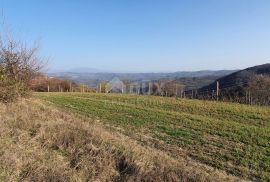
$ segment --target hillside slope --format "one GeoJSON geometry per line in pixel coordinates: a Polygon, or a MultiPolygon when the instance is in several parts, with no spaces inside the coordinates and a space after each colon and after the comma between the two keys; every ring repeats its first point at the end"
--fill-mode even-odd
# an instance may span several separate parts
{"type": "Polygon", "coordinates": [[[216,82],[218,81],[220,85],[220,89],[228,88],[237,86],[242,87],[243,87],[247,86],[248,82],[256,75],[270,75],[270,64],[262,64],[264,65],[260,65],[252,67],[242,70],[236,72],[218,79],[213,83],[200,89],[201,91],[208,90],[215,90],[216,88],[216,82]]]}

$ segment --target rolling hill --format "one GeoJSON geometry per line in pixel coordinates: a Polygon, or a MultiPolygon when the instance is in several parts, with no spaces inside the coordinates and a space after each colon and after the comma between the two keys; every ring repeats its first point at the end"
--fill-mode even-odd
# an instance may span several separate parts
{"type": "Polygon", "coordinates": [[[121,80],[127,80],[136,81],[149,80],[170,79],[179,79],[183,80],[185,78],[189,79],[195,77],[207,77],[207,82],[205,83],[209,84],[216,79],[221,77],[232,73],[236,71],[237,70],[227,70],[211,71],[205,70],[207,71],[193,71],[195,72],[182,71],[170,73],[119,73],[99,72],[95,72],[87,71],[86,73],[87,68],[82,71],[81,69],[74,69],[74,71],[62,72],[58,72],[48,73],[49,76],[56,77],[68,80],[71,80],[77,83],[82,83],[87,84],[92,87],[96,87],[101,81],[107,81],[111,80],[115,77],[117,77],[121,80]],[[213,77],[212,78],[209,83],[209,77],[213,77]]]}
{"type": "Polygon", "coordinates": [[[220,87],[220,89],[232,89],[236,87],[240,87],[241,88],[246,87],[253,77],[257,75],[270,75],[270,62],[269,64],[265,64],[252,67],[242,70],[235,72],[231,74],[218,79],[209,85],[201,88],[200,90],[202,91],[209,90],[215,90],[216,88],[216,83],[218,80],[220,87]]]}

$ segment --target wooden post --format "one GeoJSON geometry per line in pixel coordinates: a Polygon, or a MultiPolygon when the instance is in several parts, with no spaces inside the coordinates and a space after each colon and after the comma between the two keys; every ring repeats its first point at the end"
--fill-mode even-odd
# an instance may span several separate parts
{"type": "Polygon", "coordinates": [[[68,91],[72,92],[72,85],[70,80],[70,90],[68,91]]]}
{"type": "Polygon", "coordinates": [[[248,101],[248,92],[246,91],[245,102],[247,105],[248,101]]]}
{"type": "Polygon", "coordinates": [[[183,90],[181,88],[181,98],[183,98],[183,90]]]}
{"type": "Polygon", "coordinates": [[[49,85],[47,86],[48,92],[50,92],[50,86],[49,85]]]}
{"type": "Polygon", "coordinates": [[[151,86],[151,82],[149,82],[148,95],[151,95],[151,88],[152,90],[151,86]]]}
{"type": "Polygon", "coordinates": [[[252,93],[250,91],[250,105],[254,104],[253,103],[253,100],[252,102],[253,98],[252,97],[252,93]]]}
{"type": "Polygon", "coordinates": [[[248,96],[249,100],[249,105],[251,105],[251,92],[249,90],[249,98],[248,96]]]}
{"type": "Polygon", "coordinates": [[[130,93],[133,93],[133,86],[134,85],[130,84],[130,93]]]}
{"type": "Polygon", "coordinates": [[[58,90],[60,93],[61,89],[60,86],[59,84],[58,90]]]}
{"type": "Polygon", "coordinates": [[[175,97],[177,97],[178,92],[178,88],[176,83],[175,85],[175,97]]]}
{"type": "Polygon", "coordinates": [[[219,95],[220,89],[219,86],[220,88],[219,82],[218,80],[217,83],[217,102],[219,99],[219,95]]]}
{"type": "Polygon", "coordinates": [[[101,93],[102,91],[102,84],[100,82],[98,92],[101,93]]]}

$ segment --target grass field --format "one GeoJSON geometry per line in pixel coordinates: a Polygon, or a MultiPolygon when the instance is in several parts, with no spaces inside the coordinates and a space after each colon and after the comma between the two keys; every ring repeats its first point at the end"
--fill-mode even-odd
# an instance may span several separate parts
{"type": "Polygon", "coordinates": [[[111,94],[68,93],[35,93],[36,97],[40,98],[60,107],[91,118],[102,123],[112,131],[119,131],[146,146],[150,146],[167,153],[170,156],[176,159],[185,158],[189,158],[194,161],[225,171],[230,174],[246,179],[264,181],[270,180],[270,107],[259,107],[236,104],[169,98],[146,96],[111,94]]]}
{"type": "Polygon", "coordinates": [[[165,181],[169,182],[226,181],[243,181],[236,177],[223,172],[183,157],[179,158],[171,157],[165,152],[149,146],[143,145],[138,141],[115,130],[113,132],[96,119],[67,111],[48,104],[38,99],[28,98],[7,105],[0,103],[0,181],[30,181],[41,182],[45,181],[58,182],[106,181],[118,182],[135,181],[143,181],[152,182],[165,181]]]}

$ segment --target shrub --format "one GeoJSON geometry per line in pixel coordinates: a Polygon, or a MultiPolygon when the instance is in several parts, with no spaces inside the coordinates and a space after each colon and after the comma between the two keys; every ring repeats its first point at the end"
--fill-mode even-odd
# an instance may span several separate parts
{"type": "Polygon", "coordinates": [[[28,47],[24,44],[7,36],[0,34],[0,102],[6,103],[11,102],[15,100],[19,97],[23,97],[29,95],[30,87],[30,82],[41,69],[43,64],[38,54],[38,46],[34,46],[28,47]]]}

